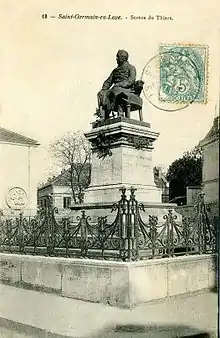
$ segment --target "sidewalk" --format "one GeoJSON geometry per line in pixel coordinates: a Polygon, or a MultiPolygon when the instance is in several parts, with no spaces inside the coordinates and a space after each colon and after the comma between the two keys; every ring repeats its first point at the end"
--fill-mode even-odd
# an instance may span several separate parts
{"type": "MultiPolygon", "coordinates": [[[[100,304],[92,303],[66,298],[51,294],[17,288],[6,285],[0,285],[0,327],[16,328],[13,335],[0,337],[48,337],[92,337],[96,338],[107,337],[145,337],[149,338],[160,337],[169,338],[176,337],[189,336],[193,333],[217,332],[217,293],[203,293],[188,297],[184,296],[177,298],[173,298],[165,301],[143,304],[131,310],[121,309],[100,304]],[[15,333],[20,331],[27,332],[27,336],[20,335],[15,333]]],[[[210,336],[208,335],[203,337],[217,337],[217,334],[210,336]]]]}

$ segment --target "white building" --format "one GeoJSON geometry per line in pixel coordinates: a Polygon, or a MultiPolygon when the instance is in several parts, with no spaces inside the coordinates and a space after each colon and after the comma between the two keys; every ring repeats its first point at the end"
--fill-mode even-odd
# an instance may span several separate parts
{"type": "Polygon", "coordinates": [[[53,207],[57,208],[59,213],[65,212],[65,213],[70,211],[70,207],[73,202],[72,192],[70,184],[70,179],[69,175],[70,175],[69,171],[64,170],[61,174],[56,177],[55,177],[48,182],[39,187],[37,192],[38,198],[38,206],[40,207],[44,207],[48,205],[48,198],[50,195],[52,199],[53,207]]]}
{"type": "Polygon", "coordinates": [[[12,214],[17,212],[22,209],[26,215],[36,213],[37,205],[37,183],[36,179],[32,173],[32,159],[39,143],[34,140],[19,134],[0,127],[0,208],[3,212],[4,215],[12,214]]]}
{"type": "Polygon", "coordinates": [[[203,140],[199,143],[202,148],[203,156],[203,188],[205,195],[205,201],[208,203],[214,202],[218,202],[219,198],[219,117],[215,117],[212,128],[210,130],[203,140]]]}

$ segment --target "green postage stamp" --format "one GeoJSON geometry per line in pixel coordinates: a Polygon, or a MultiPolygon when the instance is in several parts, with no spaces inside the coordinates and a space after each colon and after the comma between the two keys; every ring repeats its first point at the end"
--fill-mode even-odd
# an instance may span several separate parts
{"type": "Polygon", "coordinates": [[[169,44],[160,46],[160,60],[159,64],[160,70],[160,81],[159,100],[163,102],[192,103],[192,102],[203,103],[207,103],[207,83],[208,75],[207,77],[208,59],[208,47],[201,45],[182,45],[169,44]]]}

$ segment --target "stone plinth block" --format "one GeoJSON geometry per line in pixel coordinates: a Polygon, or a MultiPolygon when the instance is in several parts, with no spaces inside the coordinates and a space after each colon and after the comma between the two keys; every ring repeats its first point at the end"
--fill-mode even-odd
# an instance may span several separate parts
{"type": "MultiPolygon", "coordinates": [[[[168,267],[168,295],[170,296],[198,291],[203,289],[207,289],[210,287],[209,282],[209,265],[213,261],[208,259],[208,256],[191,256],[187,257],[181,257],[177,260],[171,261],[168,267]]],[[[214,265],[212,268],[214,269],[214,265]]]]}
{"type": "Polygon", "coordinates": [[[32,257],[25,260],[22,265],[22,282],[31,286],[39,287],[48,290],[57,291],[57,292],[61,290],[61,270],[59,265],[50,259],[43,259],[43,260],[39,258],[34,261],[34,265],[33,262],[32,257]]]}
{"type": "Polygon", "coordinates": [[[94,129],[85,135],[92,145],[92,160],[91,181],[90,185],[85,194],[85,203],[106,202],[114,202],[121,198],[119,190],[122,186],[128,187],[135,186],[137,189],[137,197],[139,200],[153,202],[161,202],[161,191],[156,186],[154,182],[153,172],[152,157],[153,143],[157,138],[159,134],[152,131],[148,123],[120,117],[122,118],[111,119],[107,121],[99,127],[94,129]]]}
{"type": "Polygon", "coordinates": [[[79,259],[6,254],[1,253],[0,256],[1,267],[5,266],[5,273],[0,273],[0,282],[39,290],[39,286],[43,292],[54,292],[66,297],[107,304],[120,307],[132,307],[138,304],[158,299],[164,299],[166,298],[213,288],[216,284],[215,276],[217,268],[215,264],[216,260],[216,255],[199,255],[139,261],[135,262],[120,262],[90,259],[79,259]],[[20,270],[19,274],[16,269],[20,270]]]}
{"type": "Polygon", "coordinates": [[[19,260],[13,259],[13,256],[7,255],[7,259],[3,259],[6,257],[3,255],[1,255],[0,258],[0,280],[4,282],[8,282],[9,284],[14,283],[18,283],[20,282],[21,274],[21,263],[19,260]]]}

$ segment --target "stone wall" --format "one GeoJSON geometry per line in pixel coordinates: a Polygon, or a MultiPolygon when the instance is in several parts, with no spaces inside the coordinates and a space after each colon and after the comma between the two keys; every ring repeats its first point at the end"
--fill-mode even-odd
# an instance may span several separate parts
{"type": "Polygon", "coordinates": [[[182,294],[196,292],[201,290],[214,288],[216,283],[216,270],[215,255],[199,255],[141,261],[139,262],[121,262],[78,259],[47,257],[7,254],[0,254],[0,279],[1,283],[6,283],[20,287],[40,290],[48,292],[54,292],[67,297],[96,302],[105,303],[121,307],[131,307],[140,303],[182,294]]]}
{"type": "Polygon", "coordinates": [[[199,196],[201,192],[201,187],[197,186],[187,186],[187,205],[193,205],[197,204],[199,200],[199,196]]]}
{"type": "MultiPolygon", "coordinates": [[[[217,201],[216,202],[208,203],[206,203],[206,207],[209,219],[210,219],[210,221],[214,220],[217,222],[219,222],[219,205],[217,201]]],[[[179,214],[183,216],[192,218],[195,217],[196,211],[195,205],[186,205],[182,206],[177,206],[175,207],[175,211],[179,214]]]]}

